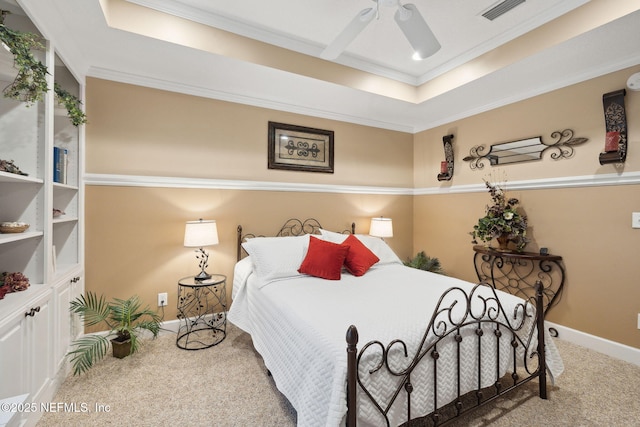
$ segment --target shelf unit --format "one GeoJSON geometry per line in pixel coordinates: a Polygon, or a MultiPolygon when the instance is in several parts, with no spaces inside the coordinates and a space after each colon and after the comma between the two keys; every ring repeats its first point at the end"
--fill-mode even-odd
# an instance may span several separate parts
{"type": "MultiPolygon", "coordinates": [[[[13,0],[0,0],[0,9],[10,11],[4,22],[9,28],[39,34],[47,42],[45,51],[32,53],[47,66],[49,91],[44,100],[30,106],[22,102],[6,98],[0,94],[0,159],[12,161],[25,175],[0,171],[0,221],[22,221],[31,225],[24,233],[0,234],[0,272],[21,272],[29,278],[30,286],[27,290],[8,294],[0,302],[0,361],[0,377],[9,381],[0,381],[0,400],[27,394],[26,402],[49,402],[70,368],[65,358],[70,342],[82,333],[82,325],[69,311],[69,302],[84,291],[83,214],[84,126],[74,127],[64,109],[58,107],[53,90],[55,82],[82,100],[84,96],[84,80],[71,70],[57,51],[54,41],[48,39],[13,0]],[[54,182],[54,147],[66,148],[68,160],[65,183],[54,182]],[[54,209],[62,210],[64,214],[54,218],[54,209]]],[[[0,49],[0,88],[10,85],[17,72],[13,65],[13,55],[4,49],[0,49]]],[[[8,425],[34,425],[40,413],[23,413],[13,415],[8,425]]]]}

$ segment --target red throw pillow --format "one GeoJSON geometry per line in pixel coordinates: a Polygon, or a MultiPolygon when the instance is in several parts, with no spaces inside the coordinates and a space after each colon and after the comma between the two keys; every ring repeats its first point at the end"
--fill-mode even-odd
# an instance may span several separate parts
{"type": "Polygon", "coordinates": [[[341,270],[348,252],[350,249],[349,245],[344,244],[338,244],[326,241],[310,236],[308,251],[298,271],[300,273],[331,280],[339,280],[341,276],[341,270]]]}
{"type": "Polygon", "coordinates": [[[355,276],[362,276],[367,272],[369,268],[379,261],[379,257],[377,256],[368,248],[354,235],[349,235],[342,244],[351,246],[345,260],[345,266],[349,272],[355,276]]]}

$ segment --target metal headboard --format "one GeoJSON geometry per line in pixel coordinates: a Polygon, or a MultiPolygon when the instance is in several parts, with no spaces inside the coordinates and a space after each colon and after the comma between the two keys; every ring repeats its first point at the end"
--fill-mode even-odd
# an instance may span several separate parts
{"type": "MultiPolygon", "coordinates": [[[[320,234],[321,224],[315,218],[310,218],[303,220],[292,218],[286,221],[274,237],[299,236],[307,234],[320,234]]],[[[237,260],[240,260],[247,255],[242,247],[242,243],[248,238],[265,237],[264,235],[258,235],[251,233],[243,234],[243,229],[242,225],[238,225],[237,230],[237,260]]],[[[340,231],[344,234],[355,234],[355,222],[352,222],[350,230],[340,231]]]]}

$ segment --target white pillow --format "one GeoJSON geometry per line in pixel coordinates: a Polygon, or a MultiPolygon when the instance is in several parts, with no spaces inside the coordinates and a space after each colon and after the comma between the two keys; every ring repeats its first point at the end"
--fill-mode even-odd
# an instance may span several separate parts
{"type": "MultiPolygon", "coordinates": [[[[369,236],[369,235],[356,234],[355,236],[370,250],[381,260],[374,265],[393,264],[403,264],[400,259],[386,243],[385,241],[378,237],[369,236]]],[[[335,243],[342,243],[346,239],[348,235],[321,229],[320,230],[323,239],[335,243]]]]}
{"type": "Polygon", "coordinates": [[[269,281],[282,278],[300,276],[298,270],[308,249],[309,235],[301,236],[273,237],[260,237],[252,238],[241,244],[250,256],[256,273],[259,278],[264,281],[269,281]]]}
{"type": "Polygon", "coordinates": [[[344,240],[349,236],[346,234],[344,234],[326,230],[322,229],[319,229],[320,232],[323,239],[331,242],[340,244],[344,242],[344,240]]]}

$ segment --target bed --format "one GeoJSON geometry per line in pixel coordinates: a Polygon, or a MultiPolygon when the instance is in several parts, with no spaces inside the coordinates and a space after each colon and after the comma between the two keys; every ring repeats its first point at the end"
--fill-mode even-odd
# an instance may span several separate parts
{"type": "Polygon", "coordinates": [[[238,261],[234,270],[232,304],[227,318],[251,336],[255,347],[262,357],[278,388],[296,409],[298,426],[394,426],[421,419],[433,425],[441,425],[534,379],[538,379],[540,397],[546,400],[547,376],[552,380],[562,373],[563,367],[559,354],[543,325],[543,312],[535,308],[541,305],[541,288],[534,299],[525,300],[495,289],[486,284],[475,284],[449,277],[406,267],[382,239],[355,233],[354,226],[342,232],[326,231],[314,218],[303,221],[293,219],[286,222],[274,238],[245,234],[238,226],[238,261]]]}

